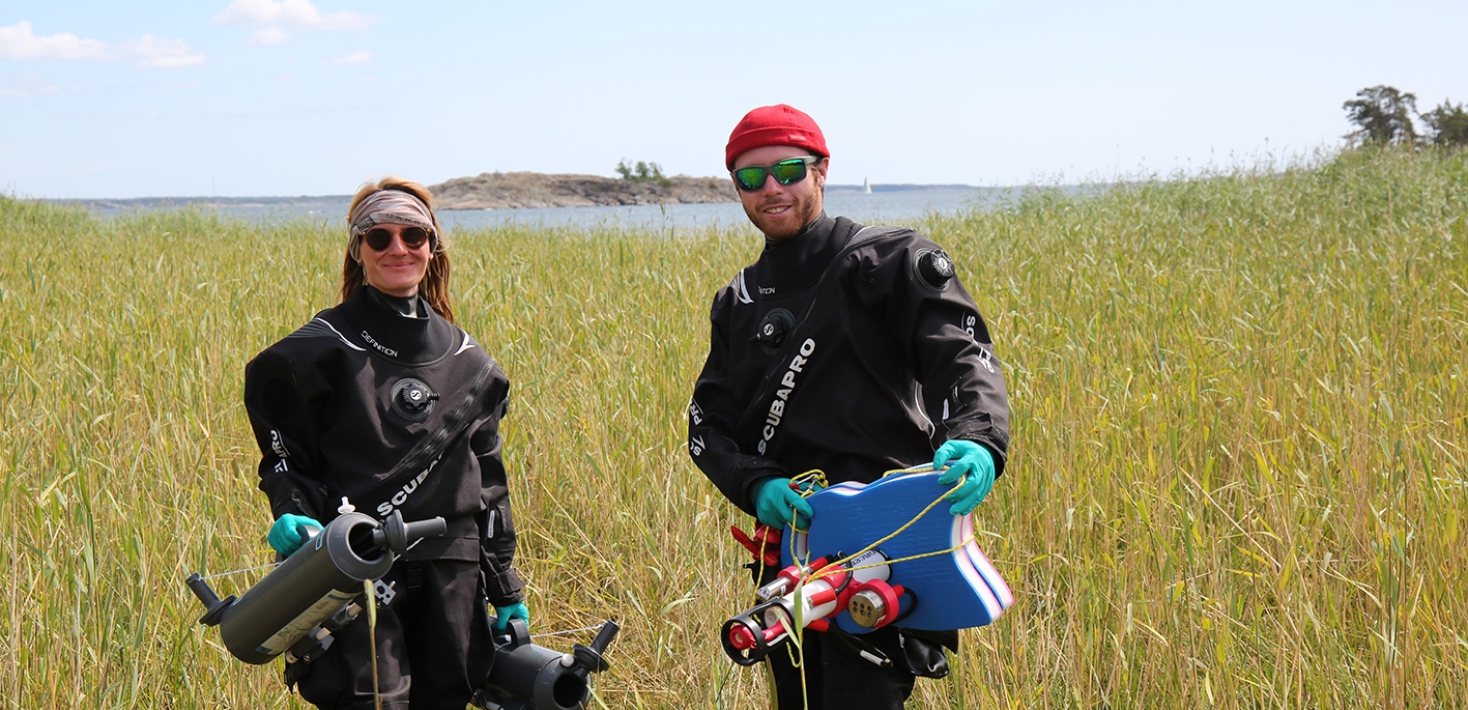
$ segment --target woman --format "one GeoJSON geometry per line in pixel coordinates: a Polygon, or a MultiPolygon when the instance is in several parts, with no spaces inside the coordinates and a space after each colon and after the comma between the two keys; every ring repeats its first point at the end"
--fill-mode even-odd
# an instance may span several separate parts
{"type": "MultiPolygon", "coordinates": [[[[378,588],[376,674],[382,707],[463,708],[487,675],[493,655],[486,601],[496,607],[496,625],[502,629],[511,618],[529,619],[514,562],[515,537],[497,428],[508,407],[508,378],[468,334],[454,325],[448,286],[451,262],[425,187],[393,176],[363,186],[352,200],[339,303],[258,355],[246,368],[245,403],[261,451],[260,484],[277,519],[267,537],[273,548],[287,556],[303,543],[308,527],[321,527],[349,508],[383,518],[398,510],[408,522],[442,515],[447,520],[447,536],[422,540],[397,562],[378,588]]],[[[374,707],[373,659],[366,614],[334,633],[334,644],[314,662],[288,664],[285,680],[320,708],[374,707]]]]}

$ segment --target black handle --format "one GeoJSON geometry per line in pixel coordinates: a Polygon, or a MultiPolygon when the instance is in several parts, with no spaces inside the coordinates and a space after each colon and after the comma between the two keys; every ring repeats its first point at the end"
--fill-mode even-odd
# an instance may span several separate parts
{"type": "Polygon", "coordinates": [[[619,626],[615,621],[610,619],[605,622],[596,636],[590,644],[590,649],[600,654],[608,647],[619,631],[619,626]]]}
{"type": "Polygon", "coordinates": [[[236,598],[232,595],[222,601],[198,572],[194,572],[186,579],[186,583],[206,608],[205,614],[200,618],[199,623],[208,626],[215,626],[221,622],[225,612],[233,603],[236,598]]]}

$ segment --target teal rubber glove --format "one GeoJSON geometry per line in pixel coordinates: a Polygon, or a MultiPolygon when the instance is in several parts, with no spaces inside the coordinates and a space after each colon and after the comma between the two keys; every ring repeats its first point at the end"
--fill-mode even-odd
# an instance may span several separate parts
{"type": "Polygon", "coordinates": [[[267,536],[268,543],[280,554],[288,556],[300,548],[307,538],[305,527],[313,527],[319,530],[325,528],[322,524],[313,518],[306,516],[286,513],[274,522],[267,536]]]}
{"type": "Polygon", "coordinates": [[[790,488],[790,478],[767,478],[755,484],[753,495],[757,516],[760,522],[778,529],[790,524],[795,518],[795,527],[802,529],[808,528],[813,511],[809,503],[797,492],[790,488]]]}
{"type": "Polygon", "coordinates": [[[946,495],[945,499],[955,501],[948,511],[953,515],[962,515],[972,512],[984,499],[993,486],[995,475],[995,469],[992,455],[987,448],[974,442],[965,440],[949,440],[939,447],[934,456],[933,469],[938,470],[947,467],[938,480],[939,484],[947,485],[955,483],[965,476],[964,482],[946,495]]]}
{"type": "Polygon", "coordinates": [[[528,607],[522,602],[504,606],[495,606],[495,618],[493,622],[493,629],[496,634],[507,633],[510,619],[515,618],[524,620],[528,627],[530,620],[528,607]]]}

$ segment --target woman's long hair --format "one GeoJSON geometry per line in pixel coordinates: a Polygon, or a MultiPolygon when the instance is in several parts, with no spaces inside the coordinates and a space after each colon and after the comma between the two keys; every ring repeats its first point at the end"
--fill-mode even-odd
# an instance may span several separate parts
{"type": "MultiPolygon", "coordinates": [[[[453,311],[448,286],[451,268],[446,242],[433,212],[431,192],[421,184],[396,176],[387,176],[378,181],[364,184],[355,195],[349,207],[348,214],[354,212],[359,203],[371,195],[384,190],[395,190],[409,194],[421,200],[428,209],[433,222],[435,235],[431,249],[433,255],[424,278],[419,285],[419,292],[434,311],[450,322],[454,322],[453,311]]],[[[365,275],[362,265],[352,256],[353,244],[350,240],[344,257],[341,283],[339,293],[339,301],[345,302],[365,281],[365,275]]],[[[362,237],[358,235],[352,239],[360,241],[362,237]]]]}

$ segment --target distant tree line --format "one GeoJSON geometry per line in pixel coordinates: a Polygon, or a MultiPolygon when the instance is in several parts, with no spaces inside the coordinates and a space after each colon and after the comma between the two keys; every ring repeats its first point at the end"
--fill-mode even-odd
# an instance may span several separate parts
{"type": "Polygon", "coordinates": [[[633,182],[655,182],[666,185],[670,182],[663,174],[659,164],[639,160],[635,164],[631,164],[624,158],[617,164],[616,171],[621,178],[633,182]]]}
{"type": "Polygon", "coordinates": [[[1424,113],[1418,112],[1415,95],[1390,86],[1378,85],[1358,91],[1355,99],[1343,103],[1349,119],[1359,129],[1344,136],[1355,145],[1370,144],[1416,146],[1422,144],[1449,147],[1468,146],[1468,113],[1462,104],[1454,104],[1446,100],[1436,108],[1424,113]],[[1419,132],[1413,118],[1414,113],[1423,126],[1423,131],[1419,132]]]}

